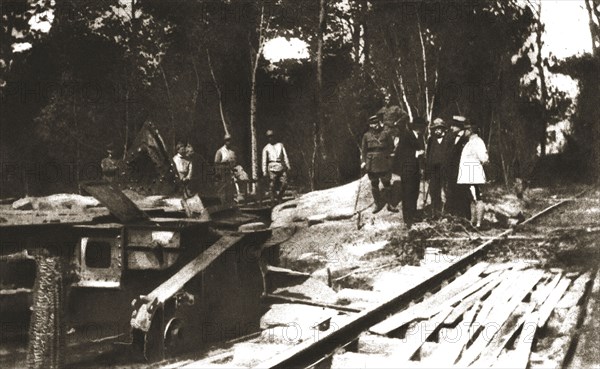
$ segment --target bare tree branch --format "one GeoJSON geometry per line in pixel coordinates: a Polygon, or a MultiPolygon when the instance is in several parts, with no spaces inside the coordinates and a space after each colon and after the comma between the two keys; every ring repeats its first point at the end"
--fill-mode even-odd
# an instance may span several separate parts
{"type": "Polygon", "coordinates": [[[431,113],[429,95],[428,81],[427,64],[426,50],[421,25],[420,18],[417,14],[417,21],[419,37],[421,46],[423,65],[423,77],[425,89],[425,109],[427,117],[428,122],[431,121],[431,113]]]}
{"type": "Polygon", "coordinates": [[[223,126],[225,135],[229,135],[228,123],[226,121],[222,101],[222,94],[213,69],[209,51],[207,47],[206,52],[207,56],[207,60],[209,68],[218,97],[219,101],[219,108],[221,119],[223,126]]]}

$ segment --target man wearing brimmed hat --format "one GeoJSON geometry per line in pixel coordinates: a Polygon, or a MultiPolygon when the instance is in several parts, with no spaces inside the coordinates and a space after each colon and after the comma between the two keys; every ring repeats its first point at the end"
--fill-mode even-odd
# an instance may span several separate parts
{"type": "Polygon", "coordinates": [[[426,162],[425,179],[429,180],[429,193],[431,197],[433,217],[436,218],[441,215],[442,205],[441,193],[443,184],[443,175],[446,151],[445,147],[446,143],[444,141],[446,130],[445,122],[440,118],[436,118],[430,127],[431,135],[428,140],[427,145],[426,162]]]}
{"type": "MultiPolygon", "coordinates": [[[[389,201],[389,193],[391,178],[391,156],[393,149],[393,139],[387,130],[384,130],[380,123],[379,117],[376,115],[369,118],[369,129],[364,135],[362,139],[361,150],[361,168],[366,170],[371,184],[372,195],[375,203],[375,208],[372,213],[377,213],[381,211],[389,201]],[[383,191],[380,192],[379,185],[380,181],[383,186],[383,191]]],[[[398,211],[388,205],[388,210],[393,211],[398,211]]]]}
{"type": "Polygon", "coordinates": [[[114,150],[112,144],[107,147],[107,157],[101,160],[101,166],[102,174],[104,180],[109,181],[113,181],[116,177],[118,173],[118,161],[115,159],[113,157],[114,150]]]}
{"type": "Polygon", "coordinates": [[[262,166],[263,174],[269,177],[269,183],[271,202],[273,205],[275,202],[276,195],[278,202],[281,202],[287,185],[287,172],[291,169],[287,154],[284,145],[280,142],[276,142],[273,130],[268,130],[266,133],[268,143],[264,148],[262,152],[262,166]]]}
{"type": "Polygon", "coordinates": [[[489,158],[484,141],[478,135],[478,128],[474,123],[467,122],[464,128],[465,136],[469,139],[463,148],[460,160],[457,184],[467,186],[470,194],[471,213],[471,222],[477,228],[481,227],[481,223],[484,215],[484,205],[481,194],[481,186],[487,182],[483,165],[487,163],[489,158]]]}
{"type": "Polygon", "coordinates": [[[401,176],[401,194],[403,219],[406,226],[410,228],[417,219],[417,202],[419,194],[420,182],[420,172],[421,164],[425,151],[423,133],[426,127],[426,120],[417,116],[409,126],[400,131],[399,141],[394,153],[395,158],[392,171],[401,176]]]}
{"type": "Polygon", "coordinates": [[[459,186],[457,183],[460,159],[463,149],[468,140],[463,131],[464,125],[467,121],[466,117],[455,115],[450,122],[450,130],[446,135],[445,144],[446,142],[445,182],[446,186],[445,188],[446,198],[445,211],[452,215],[469,219],[471,215],[469,203],[469,195],[464,186],[459,186]]]}

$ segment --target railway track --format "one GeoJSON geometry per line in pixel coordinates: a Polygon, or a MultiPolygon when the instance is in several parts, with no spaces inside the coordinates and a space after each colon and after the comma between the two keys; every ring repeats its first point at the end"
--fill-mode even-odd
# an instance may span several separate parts
{"type": "Polygon", "coordinates": [[[506,263],[485,263],[484,259],[493,246],[513,241],[515,233],[532,225],[558,209],[581,198],[584,192],[560,201],[538,212],[517,226],[488,239],[435,274],[426,278],[401,294],[371,309],[354,314],[347,311],[341,315],[327,317],[310,327],[314,332],[296,340],[291,348],[289,336],[286,344],[272,338],[267,330],[256,334],[238,346],[222,349],[198,361],[191,360],[161,364],[161,368],[249,367],[262,368],[327,368],[362,367],[367,368],[442,367],[459,366],[490,367],[497,365],[520,367],[555,364],[564,366],[569,361],[568,352],[572,351],[571,340],[561,338],[563,356],[553,362],[543,361],[532,352],[533,337],[536,333],[549,331],[547,326],[561,324],[573,328],[582,322],[581,314],[593,283],[599,283],[597,269],[580,272],[566,272],[558,269],[542,270],[534,262],[506,263]],[[246,359],[236,359],[236,355],[245,355],[246,359]]]}
{"type": "MultiPolygon", "coordinates": [[[[323,307],[323,317],[312,324],[298,326],[290,325],[274,326],[261,332],[256,332],[208,351],[152,364],[153,368],[255,367],[260,368],[358,367],[384,367],[435,366],[442,352],[452,351],[459,366],[465,367],[471,364],[484,365],[505,358],[504,346],[498,348],[496,341],[478,339],[475,332],[466,336],[460,331],[469,319],[482,323],[483,318],[476,313],[483,308],[487,299],[496,296],[492,292],[504,286],[506,290],[526,275],[532,294],[523,286],[525,296],[519,300],[511,295],[507,299],[519,313],[516,319],[520,326],[499,330],[503,344],[514,347],[516,340],[532,320],[532,313],[538,313],[544,302],[551,297],[561,303],[568,317],[571,308],[581,308],[580,304],[571,305],[565,300],[570,291],[572,301],[580,293],[579,300],[583,301],[594,277],[594,272],[574,274],[555,270],[539,273],[534,265],[514,264],[493,265],[482,262],[492,246],[515,241],[514,234],[567,204],[581,201],[582,192],[570,198],[564,199],[537,213],[518,226],[490,238],[433,275],[427,277],[401,294],[361,313],[333,305],[323,307]],[[492,354],[480,350],[479,354],[469,359],[447,342],[440,342],[441,337],[451,337],[457,334],[465,341],[463,347],[476,345],[496,348],[492,354]],[[540,302],[536,305],[521,301],[526,298],[540,302]],[[439,352],[429,356],[427,351],[439,352]],[[480,301],[469,305],[477,297],[480,301]],[[571,289],[578,285],[577,292],[571,289]]],[[[115,361],[108,359],[104,364],[97,361],[73,364],[77,367],[146,368],[148,364],[115,361]]],[[[305,304],[289,299],[294,311],[301,312],[305,304]]],[[[485,309],[494,317],[501,315],[488,305],[485,309]]],[[[509,319],[515,315],[509,312],[509,319]]],[[[544,314],[549,314],[545,306],[544,314]]]]}

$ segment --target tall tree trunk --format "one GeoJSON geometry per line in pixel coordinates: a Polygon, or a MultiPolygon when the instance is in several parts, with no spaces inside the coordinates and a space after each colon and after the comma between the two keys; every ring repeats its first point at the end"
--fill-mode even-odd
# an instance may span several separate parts
{"type": "MultiPolygon", "coordinates": [[[[129,62],[133,62],[133,55],[130,59],[126,64],[125,69],[126,76],[125,77],[125,100],[124,104],[125,116],[125,137],[123,147],[123,153],[122,158],[125,159],[128,150],[130,131],[130,121],[129,110],[130,90],[131,72],[129,62]]],[[[136,40],[137,34],[137,24],[136,17],[135,4],[136,0],[131,0],[130,4],[131,8],[131,31],[129,39],[130,45],[130,50],[135,50],[134,40],[136,40]]]]}
{"type": "Polygon", "coordinates": [[[361,26],[356,19],[349,19],[349,26],[351,30],[354,59],[354,63],[356,66],[360,65],[361,55],[361,26]]]}
{"type": "MultiPolygon", "coordinates": [[[[251,157],[252,177],[253,181],[256,181],[258,177],[258,158],[257,135],[256,123],[257,107],[256,79],[257,69],[260,55],[261,54],[257,53],[254,63],[252,71],[251,82],[251,90],[250,113],[250,124],[251,146],[251,157]]],[[[253,182],[253,191],[254,193],[256,188],[253,182]]]]}
{"type": "Polygon", "coordinates": [[[175,140],[175,122],[173,110],[172,99],[170,88],[166,74],[162,65],[163,64],[160,64],[160,68],[161,74],[163,78],[163,82],[164,82],[167,94],[170,118],[171,132],[170,139],[171,143],[171,147],[174,148],[176,143],[175,140]]]}
{"type": "Polygon", "coordinates": [[[195,90],[192,97],[192,102],[190,112],[190,126],[194,129],[195,121],[195,117],[197,109],[197,103],[200,92],[201,85],[198,70],[197,64],[195,59],[196,55],[191,55],[191,62],[193,69],[195,80],[195,90]]]}
{"type": "Polygon", "coordinates": [[[413,115],[412,111],[406,92],[402,75],[398,67],[393,68],[395,69],[396,75],[398,79],[398,83],[400,87],[400,91],[402,99],[406,107],[406,110],[410,120],[412,122],[414,118],[413,115]]]}
{"type": "Polygon", "coordinates": [[[424,41],[421,25],[420,19],[417,15],[417,20],[418,30],[421,48],[422,57],[423,65],[423,79],[424,83],[425,105],[425,112],[427,121],[430,122],[431,120],[431,114],[429,94],[428,78],[427,61],[426,49],[424,41]]]}
{"type": "Polygon", "coordinates": [[[600,57],[600,52],[599,54],[600,46],[596,43],[600,44],[600,1],[596,0],[584,0],[588,14],[589,20],[589,25],[592,41],[592,45],[593,55],[596,57],[600,57]],[[599,23],[597,25],[594,20],[594,15],[599,23]]]}
{"type": "Polygon", "coordinates": [[[546,134],[547,116],[546,112],[548,99],[548,94],[547,89],[545,72],[542,54],[542,49],[543,45],[542,36],[544,25],[541,20],[542,0],[538,0],[538,5],[536,35],[537,52],[536,63],[536,67],[538,70],[540,82],[542,112],[540,132],[539,142],[540,144],[540,152],[541,156],[546,156],[546,134]]]}
{"type": "Polygon", "coordinates": [[[123,152],[122,159],[124,160],[126,156],[128,150],[129,132],[130,128],[129,127],[129,89],[128,80],[127,82],[128,76],[126,79],[125,104],[124,103],[125,114],[125,137],[123,147],[123,152]]]}
{"type": "Polygon", "coordinates": [[[318,164],[317,160],[320,154],[321,149],[320,145],[323,141],[322,132],[324,116],[323,112],[322,95],[323,75],[322,71],[323,59],[323,55],[324,35],[326,27],[326,22],[325,18],[326,10],[326,0],[320,0],[319,17],[319,21],[317,33],[317,91],[316,96],[317,112],[317,116],[314,121],[313,132],[313,148],[312,161],[310,170],[311,188],[313,191],[318,188],[318,183],[317,172],[318,164]]]}
{"type": "MultiPolygon", "coordinates": [[[[206,49],[208,65],[218,97],[219,101],[219,107],[221,119],[222,122],[225,135],[229,135],[229,131],[228,124],[226,121],[222,102],[222,95],[221,90],[216,79],[212,65],[210,55],[208,49],[206,49]]],[[[255,71],[253,77],[255,78],[255,71]]]]}
{"type": "Polygon", "coordinates": [[[389,34],[389,28],[387,32],[387,37],[383,38],[392,58],[398,63],[394,65],[394,70],[397,79],[399,88],[397,87],[396,83],[393,83],[394,88],[406,107],[406,111],[409,117],[410,121],[413,121],[413,114],[411,106],[408,100],[408,96],[407,95],[403,77],[401,72],[402,64],[402,59],[398,52],[396,48],[397,40],[396,36],[389,34]]]}
{"type": "Polygon", "coordinates": [[[269,27],[268,19],[265,23],[265,15],[264,4],[261,8],[261,13],[258,34],[258,46],[254,56],[251,60],[252,65],[251,82],[250,118],[251,151],[251,157],[252,177],[253,181],[252,190],[253,194],[256,190],[256,181],[258,178],[259,164],[258,159],[257,132],[256,122],[257,120],[257,97],[256,82],[258,67],[261,55],[263,51],[265,40],[265,35],[269,27]]]}
{"type": "Polygon", "coordinates": [[[370,45],[367,38],[368,32],[367,24],[368,2],[367,0],[361,0],[360,11],[360,25],[362,29],[363,52],[365,65],[368,65],[370,61],[370,45]]]}

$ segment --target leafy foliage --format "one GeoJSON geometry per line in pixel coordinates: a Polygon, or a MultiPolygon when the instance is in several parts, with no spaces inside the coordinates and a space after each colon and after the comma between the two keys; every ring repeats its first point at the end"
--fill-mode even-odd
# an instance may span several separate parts
{"type": "MultiPolygon", "coordinates": [[[[239,158],[246,168],[251,164],[250,126],[253,67],[256,60],[255,91],[257,100],[255,120],[259,148],[265,143],[262,133],[270,127],[278,131],[293,160],[291,178],[297,185],[309,185],[315,119],[321,119],[326,161],[318,164],[319,187],[326,187],[358,175],[358,142],[364,130],[364,121],[379,109],[382,89],[392,93],[395,103],[417,116],[450,118],[454,114],[464,114],[481,126],[481,135],[489,145],[492,159],[492,177],[509,181],[514,176],[526,176],[537,160],[535,147],[546,123],[563,119],[571,103],[562,92],[549,87],[547,100],[540,99],[540,88],[536,73],[536,46],[531,37],[540,27],[536,13],[516,0],[413,1],[381,2],[362,0],[327,0],[326,27],[324,39],[322,90],[318,90],[316,74],[319,16],[319,1],[310,0],[169,0],[15,0],[2,3],[2,23],[0,49],[0,92],[2,99],[2,139],[0,147],[3,162],[40,163],[50,160],[73,164],[76,175],[53,182],[34,181],[35,170],[22,170],[29,173],[12,177],[1,195],[74,190],[90,165],[99,163],[106,145],[114,144],[123,155],[146,119],[154,121],[171,150],[177,140],[193,144],[199,161],[210,161],[221,144],[224,123],[230,128],[239,158]],[[260,43],[277,36],[302,38],[308,44],[309,60],[286,60],[275,64],[258,55],[260,43]],[[19,53],[13,44],[30,42],[31,48],[19,53]],[[47,20],[51,31],[44,33],[38,25],[47,20]],[[268,25],[261,40],[259,33],[261,24],[268,25]]],[[[566,73],[579,77],[582,90],[574,116],[576,139],[592,151],[598,93],[592,71],[598,57],[562,63],[566,73]]],[[[586,0],[594,27],[596,0],[586,0]]],[[[544,71],[552,69],[545,60],[544,71]]]]}

